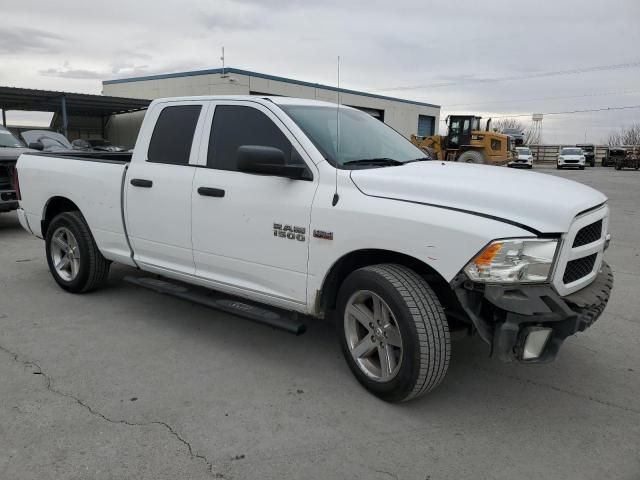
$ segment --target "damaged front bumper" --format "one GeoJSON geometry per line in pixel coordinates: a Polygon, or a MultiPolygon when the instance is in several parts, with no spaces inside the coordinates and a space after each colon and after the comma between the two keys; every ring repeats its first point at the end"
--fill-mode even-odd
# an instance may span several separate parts
{"type": "Polygon", "coordinates": [[[463,309],[476,328],[479,334],[491,347],[492,353],[505,362],[519,361],[530,363],[548,362],[554,359],[561,345],[566,338],[591,326],[603,311],[609,299],[613,284],[613,274],[609,265],[603,262],[600,271],[592,283],[575,293],[562,297],[558,295],[551,285],[480,285],[464,279],[454,280],[454,291],[463,309]]]}

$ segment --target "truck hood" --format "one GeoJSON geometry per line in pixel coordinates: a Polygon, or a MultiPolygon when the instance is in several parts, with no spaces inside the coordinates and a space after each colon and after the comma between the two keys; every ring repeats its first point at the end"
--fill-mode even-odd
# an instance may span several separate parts
{"type": "Polygon", "coordinates": [[[358,189],[365,195],[417,203],[469,212],[524,226],[542,233],[565,233],[577,214],[606,202],[607,197],[599,191],[579,183],[550,175],[509,169],[503,167],[439,161],[421,161],[400,166],[357,170],[351,171],[351,178],[358,189]]]}

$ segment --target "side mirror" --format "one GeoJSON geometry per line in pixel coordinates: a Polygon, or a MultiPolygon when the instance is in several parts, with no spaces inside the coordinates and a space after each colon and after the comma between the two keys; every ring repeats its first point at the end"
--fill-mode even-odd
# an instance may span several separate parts
{"type": "Polygon", "coordinates": [[[287,165],[285,161],[285,156],[283,151],[274,147],[251,145],[245,145],[238,148],[237,153],[237,166],[238,170],[243,172],[277,176],[293,179],[308,179],[307,169],[305,164],[287,165]]]}
{"type": "Polygon", "coordinates": [[[37,141],[38,142],[32,142],[28,144],[28,148],[31,149],[35,150],[42,151],[44,150],[44,146],[41,142],[37,141]]]}

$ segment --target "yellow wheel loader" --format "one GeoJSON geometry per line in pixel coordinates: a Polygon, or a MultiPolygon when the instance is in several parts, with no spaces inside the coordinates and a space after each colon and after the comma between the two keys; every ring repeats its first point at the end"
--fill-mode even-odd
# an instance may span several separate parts
{"type": "Polygon", "coordinates": [[[515,151],[513,140],[510,136],[495,132],[489,130],[491,119],[487,121],[486,130],[480,130],[480,123],[481,117],[468,115],[452,115],[447,118],[448,132],[446,136],[434,135],[420,138],[415,135],[411,136],[411,142],[430,155],[433,159],[493,165],[504,165],[518,157],[515,151]]]}

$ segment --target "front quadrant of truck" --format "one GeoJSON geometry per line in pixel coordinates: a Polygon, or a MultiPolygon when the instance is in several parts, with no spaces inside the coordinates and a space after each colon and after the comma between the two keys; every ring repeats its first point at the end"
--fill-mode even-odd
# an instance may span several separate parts
{"type": "Polygon", "coordinates": [[[582,184],[546,175],[492,166],[431,161],[401,135],[364,112],[324,102],[278,97],[206,97],[159,99],[150,104],[132,155],[22,155],[18,161],[19,220],[25,229],[44,240],[52,278],[69,293],[89,292],[107,281],[110,262],[119,262],[165,278],[147,283],[156,289],[190,300],[189,288],[204,288],[216,298],[200,302],[224,310],[242,306],[244,316],[277,326],[282,314],[303,315],[334,320],[345,359],[356,379],[369,391],[387,401],[407,401],[434,389],[445,377],[451,353],[450,332],[457,329],[476,333],[488,344],[493,355],[502,361],[531,363],[552,361],[566,338],[589,327],[601,314],[612,290],[613,276],[603,257],[609,241],[609,209],[605,195],[582,184]]]}

